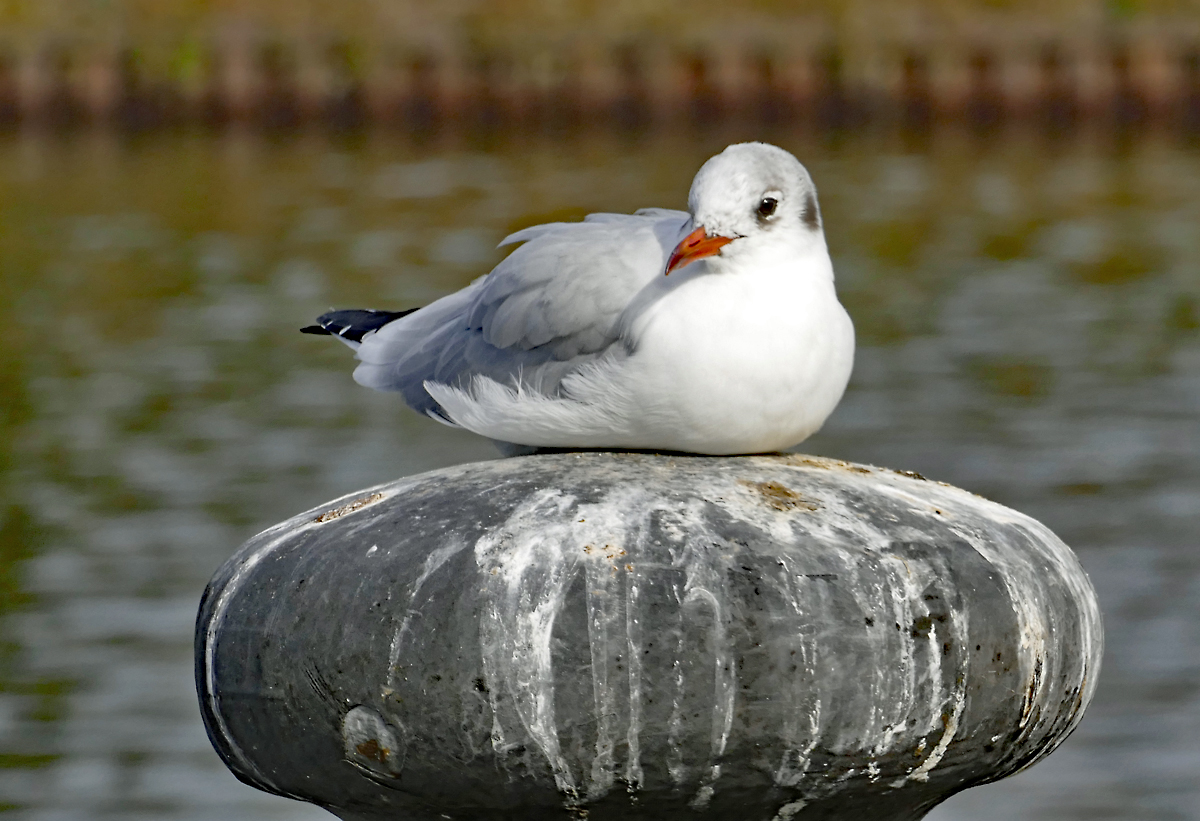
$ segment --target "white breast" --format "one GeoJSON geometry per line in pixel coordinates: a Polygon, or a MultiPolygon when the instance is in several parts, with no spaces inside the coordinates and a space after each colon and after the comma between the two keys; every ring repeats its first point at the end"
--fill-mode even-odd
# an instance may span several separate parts
{"type": "Polygon", "coordinates": [[[711,453],[733,453],[777,450],[794,445],[817,430],[840,399],[849,378],[854,352],[853,324],[838,301],[829,277],[800,275],[790,268],[747,275],[694,275],[635,322],[632,330],[633,351],[618,371],[605,375],[622,381],[635,405],[625,446],[666,448],[711,453]]]}

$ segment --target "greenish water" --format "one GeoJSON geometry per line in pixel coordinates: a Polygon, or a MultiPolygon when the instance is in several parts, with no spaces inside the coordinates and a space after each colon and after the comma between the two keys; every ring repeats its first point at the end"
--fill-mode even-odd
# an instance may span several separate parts
{"type": "MultiPolygon", "coordinates": [[[[412,307],[458,289],[500,259],[494,244],[512,229],[540,221],[653,205],[682,207],[694,169],[728,140],[722,136],[412,145],[380,135],[344,143],[306,136],[280,142],[232,133],[221,137],[160,135],[133,142],[97,134],[57,140],[16,135],[0,139],[0,516],[0,806],[20,819],[317,819],[327,814],[245,788],[225,771],[203,736],[192,686],[191,630],[199,595],[212,572],[249,534],[327,499],[392,477],[496,455],[486,442],[411,414],[396,400],[355,386],[348,350],[295,331],[330,306],[412,307]]],[[[1154,137],[1126,146],[1095,139],[1053,144],[1017,134],[992,145],[949,133],[919,147],[881,136],[827,141],[767,135],[800,155],[818,183],[840,291],[857,325],[860,351],[850,391],[826,427],[804,450],[912,470],[965,487],[1040,517],[1078,551],[1100,592],[1109,648],[1098,695],[1079,731],[1049,760],[1015,779],[965,793],[931,815],[936,821],[1009,819],[1167,821],[1200,818],[1200,295],[1200,153],[1154,137]]]]}

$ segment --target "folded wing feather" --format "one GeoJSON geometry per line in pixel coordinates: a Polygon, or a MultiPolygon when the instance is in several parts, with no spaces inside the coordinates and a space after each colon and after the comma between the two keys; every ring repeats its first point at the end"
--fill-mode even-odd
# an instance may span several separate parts
{"type": "Polygon", "coordinates": [[[535,226],[511,234],[500,245],[521,244],[487,276],[423,309],[388,324],[364,338],[357,354],[361,362],[354,374],[357,382],[374,389],[400,392],[413,409],[442,417],[446,415],[425,388],[426,381],[470,391],[477,377],[490,379],[502,386],[549,397],[555,395],[565,377],[607,350],[617,339],[618,318],[639,291],[663,273],[669,252],[683,235],[689,217],[685,212],[648,208],[633,215],[595,214],[578,223],[553,223],[535,226]]]}

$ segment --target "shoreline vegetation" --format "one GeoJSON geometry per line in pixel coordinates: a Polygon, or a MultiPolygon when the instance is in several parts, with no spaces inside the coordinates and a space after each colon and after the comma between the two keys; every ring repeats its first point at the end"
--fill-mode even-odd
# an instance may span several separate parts
{"type": "Polygon", "coordinates": [[[287,3],[282,0],[195,0],[166,4],[75,4],[14,0],[0,7],[0,126],[159,128],[188,123],[217,127],[242,123],[279,131],[319,124],[343,130],[386,124],[417,133],[460,129],[565,131],[603,127],[645,129],[668,123],[696,126],[732,121],[779,125],[804,122],[834,130],[878,122],[918,131],[957,122],[986,132],[1008,121],[1027,121],[1061,132],[1087,122],[1125,130],[1165,125],[1200,134],[1200,5],[1129,0],[1050,2],[833,3],[732,2],[544,3],[521,0],[500,3],[332,2],[287,3]]]}

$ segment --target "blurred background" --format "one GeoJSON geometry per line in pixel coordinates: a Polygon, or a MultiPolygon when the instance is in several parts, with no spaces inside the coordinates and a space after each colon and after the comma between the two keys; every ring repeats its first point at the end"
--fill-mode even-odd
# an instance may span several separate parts
{"type": "Polygon", "coordinates": [[[861,352],[845,402],[804,451],[911,470],[964,487],[1041,518],[1075,548],[1100,593],[1109,641],[1098,694],[1078,732],[1047,761],[1010,780],[968,791],[936,810],[929,821],[1177,821],[1200,818],[1200,86],[1200,4],[1089,0],[797,3],[745,0],[476,1],[6,0],[0,4],[0,814],[22,820],[311,821],[331,815],[237,783],[205,739],[193,693],[191,629],[199,597],[211,573],[252,533],[322,501],[397,476],[496,455],[486,442],[413,415],[396,399],[354,386],[350,352],[296,330],[330,307],[413,308],[461,287],[502,258],[494,246],[507,232],[533,223],[647,206],[683,207],[695,169],[728,142],[762,138],[795,152],[817,180],[841,297],[855,320],[861,352]]]}

